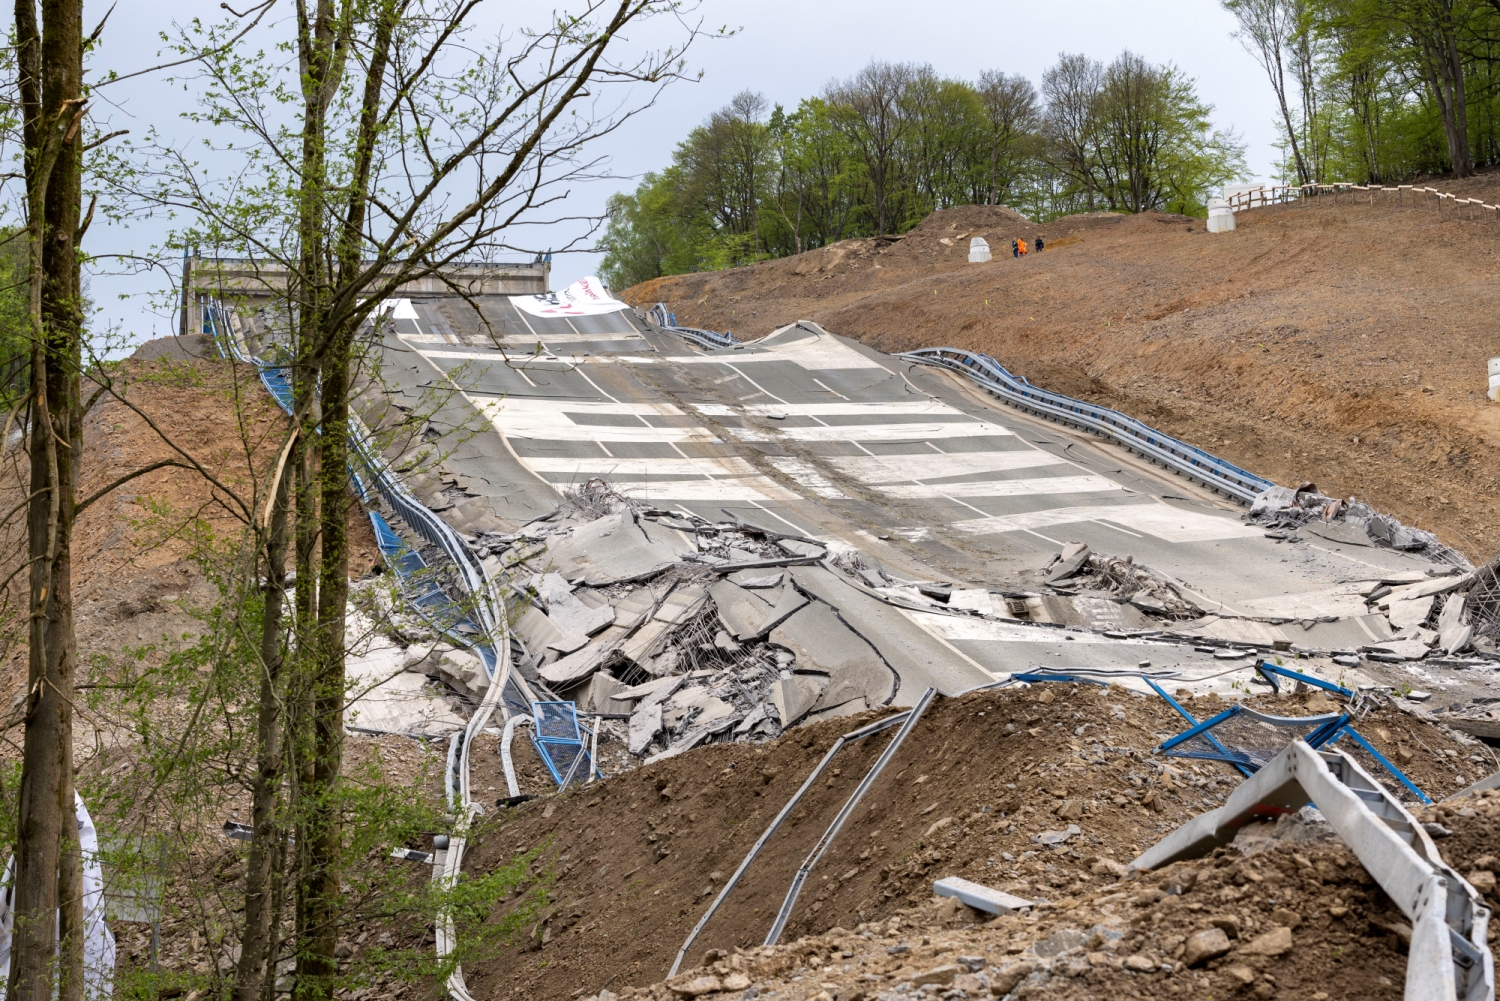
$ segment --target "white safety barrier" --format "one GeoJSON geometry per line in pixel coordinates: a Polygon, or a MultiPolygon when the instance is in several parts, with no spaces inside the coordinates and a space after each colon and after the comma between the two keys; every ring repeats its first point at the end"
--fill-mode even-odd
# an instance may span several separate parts
{"type": "Polygon", "coordinates": [[[992,255],[987,240],[981,237],[973,237],[971,241],[968,259],[969,263],[980,263],[992,261],[992,255]]]}
{"type": "Polygon", "coordinates": [[[1488,363],[1488,389],[1487,394],[1490,399],[1500,401],[1500,358],[1489,358],[1488,363]]]}
{"type": "Polygon", "coordinates": [[[1445,863],[1424,827],[1353,759],[1339,751],[1316,751],[1298,739],[1236,788],[1224,805],[1181,826],[1130,864],[1136,870],[1156,869],[1179,860],[1200,857],[1231,840],[1246,823],[1298,810],[1311,800],[1413,927],[1404,998],[1409,1001],[1494,1001],[1494,959],[1487,946],[1488,911],[1477,891],[1445,863]]]}
{"type": "Polygon", "coordinates": [[[1228,201],[1222,198],[1210,198],[1207,204],[1208,213],[1207,224],[1207,230],[1211,233],[1220,233],[1233,231],[1235,227],[1233,211],[1228,201]]]}

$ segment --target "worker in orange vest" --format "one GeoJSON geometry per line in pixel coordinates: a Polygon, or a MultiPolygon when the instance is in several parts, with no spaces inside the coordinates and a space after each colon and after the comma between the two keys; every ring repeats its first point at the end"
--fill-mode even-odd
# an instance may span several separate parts
{"type": "Polygon", "coordinates": [[[1028,253],[1026,241],[1023,239],[1018,239],[1018,244],[1019,254],[1023,256],[1028,253]]]}

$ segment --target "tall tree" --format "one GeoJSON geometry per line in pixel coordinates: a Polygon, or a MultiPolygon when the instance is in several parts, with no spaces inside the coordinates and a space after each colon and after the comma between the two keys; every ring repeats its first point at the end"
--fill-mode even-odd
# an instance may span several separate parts
{"type": "Polygon", "coordinates": [[[1283,125],[1296,167],[1299,185],[1314,181],[1315,176],[1303,152],[1299,126],[1307,122],[1310,110],[1306,103],[1310,98],[1305,67],[1310,61],[1310,54],[1304,59],[1298,47],[1298,38],[1302,35],[1303,3],[1299,0],[1223,0],[1224,7],[1234,14],[1241,26],[1235,35],[1266,72],[1277,99],[1283,125]],[[1296,69],[1304,71],[1295,76],[1303,86],[1303,123],[1294,120],[1288,96],[1286,63],[1289,49],[1296,69]]]}
{"type": "Polygon", "coordinates": [[[30,390],[28,412],[30,464],[28,538],[30,597],[29,664],[15,868],[14,934],[7,996],[18,1001],[78,1001],[83,991],[82,862],[74,818],[72,712],[77,655],[71,588],[71,550],[82,449],[81,344],[83,322],[77,253],[85,101],[82,82],[83,37],[81,0],[42,0],[39,21],[36,0],[16,0],[15,41],[21,107],[29,261],[30,390]]]}
{"type": "Polygon", "coordinates": [[[900,152],[912,123],[901,107],[902,98],[922,68],[907,64],[873,62],[847,81],[830,86],[825,95],[835,123],[843,131],[860,157],[872,191],[871,208],[875,235],[885,235],[893,222],[892,197],[901,174],[900,152]]]}
{"type": "Polygon", "coordinates": [[[1057,64],[1043,73],[1042,91],[1046,101],[1044,127],[1054,168],[1082,191],[1084,203],[1089,211],[1094,210],[1099,189],[1098,169],[1095,155],[1098,139],[1097,98],[1103,87],[1104,65],[1081,54],[1061,54],[1057,64]]]}
{"type": "Polygon", "coordinates": [[[985,148],[984,195],[987,203],[996,204],[1002,201],[1016,181],[1034,139],[1041,127],[1041,115],[1036,88],[1023,76],[994,71],[983,71],[978,82],[977,92],[987,125],[985,148]]]}

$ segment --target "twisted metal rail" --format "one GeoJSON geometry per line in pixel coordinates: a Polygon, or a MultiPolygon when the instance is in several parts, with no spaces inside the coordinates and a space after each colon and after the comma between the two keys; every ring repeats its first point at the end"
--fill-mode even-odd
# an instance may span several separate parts
{"type": "Polygon", "coordinates": [[[1275,484],[1205,451],[1174,438],[1120,412],[1034,387],[1022,377],[1014,376],[988,355],[952,348],[942,347],[921,349],[894,355],[912,362],[945,368],[965,375],[989,393],[1025,411],[1099,434],[1154,462],[1246,504],[1275,484]]]}
{"type": "MultiPolygon", "coordinates": [[[[443,549],[458,569],[463,588],[471,595],[483,634],[493,645],[489,648],[475,644],[491,680],[485,695],[462,734],[454,734],[445,781],[456,823],[447,848],[441,851],[431,879],[442,889],[450,889],[459,882],[468,831],[475,817],[484,811],[472,800],[470,784],[470,754],[475,736],[487,725],[497,708],[504,718],[526,711],[533,695],[512,667],[503,601],[481,563],[450,526],[417,500],[380,454],[362,421],[351,419],[352,448],[369,478],[369,483],[401,518],[427,541],[443,549]]],[[[265,388],[289,415],[294,410],[292,390],[284,368],[255,357],[227,319],[221,303],[206,303],[203,311],[205,331],[231,358],[255,365],[265,388]]],[[[451,955],[456,945],[457,930],[453,915],[446,907],[435,916],[435,950],[440,961],[451,955]]],[[[461,966],[455,965],[444,984],[455,1001],[472,1001],[461,966]]],[[[351,470],[363,501],[369,499],[367,485],[351,461],[351,470]]]]}
{"type": "Polygon", "coordinates": [[[704,329],[678,326],[675,319],[675,314],[669,311],[664,303],[658,302],[647,314],[648,318],[660,329],[676,334],[702,347],[711,349],[729,347],[746,343],[734,337],[730,332],[721,333],[704,329]]]}

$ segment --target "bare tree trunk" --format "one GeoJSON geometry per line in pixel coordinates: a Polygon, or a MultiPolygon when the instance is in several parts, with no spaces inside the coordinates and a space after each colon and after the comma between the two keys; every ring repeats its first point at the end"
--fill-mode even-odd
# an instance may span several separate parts
{"type": "MultiPolygon", "coordinates": [[[[265,549],[264,605],[261,636],[261,675],[257,735],[257,769],[252,792],[253,834],[246,876],[244,929],[233,995],[234,1001],[258,1001],[268,968],[273,979],[275,958],[270,948],[272,908],[269,894],[273,860],[278,850],[280,825],[277,810],[282,780],[282,612],[288,532],[288,506],[290,486],[298,456],[292,456],[290,469],[277,471],[265,549]]],[[[300,441],[292,446],[300,453],[300,441]]]]}
{"type": "Polygon", "coordinates": [[[43,0],[40,34],[34,4],[17,0],[16,27],[21,83],[31,255],[29,272],[31,331],[33,337],[28,536],[30,571],[29,666],[15,870],[15,924],[8,996],[16,1001],[50,1001],[56,989],[60,1001],[75,1001],[82,993],[82,884],[73,798],[71,714],[76,656],[72,611],[70,551],[81,446],[80,317],[75,250],[78,225],[82,56],[82,0],[43,0]],[[60,928],[63,944],[60,977],[53,977],[60,928]]]}

